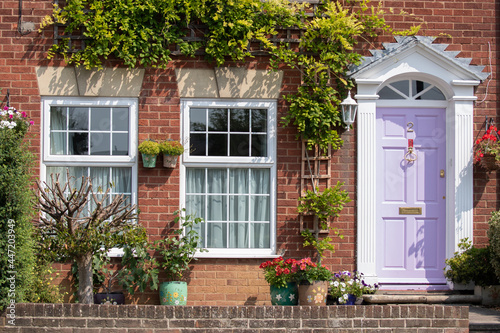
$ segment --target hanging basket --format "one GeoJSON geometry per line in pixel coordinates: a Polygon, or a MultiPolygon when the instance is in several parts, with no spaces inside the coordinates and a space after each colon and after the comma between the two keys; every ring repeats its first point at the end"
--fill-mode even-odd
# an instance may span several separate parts
{"type": "Polygon", "coordinates": [[[498,170],[500,167],[500,161],[496,161],[496,155],[487,153],[485,153],[481,158],[480,162],[479,162],[481,166],[485,169],[489,171],[498,170]]]}
{"type": "Polygon", "coordinates": [[[143,166],[146,168],[154,168],[156,165],[156,161],[157,155],[153,155],[145,154],[143,152],[142,156],[143,162],[143,166]]]}
{"type": "Polygon", "coordinates": [[[177,164],[178,156],[176,155],[168,155],[164,154],[163,157],[163,167],[168,168],[175,168],[176,164],[177,164]]]}

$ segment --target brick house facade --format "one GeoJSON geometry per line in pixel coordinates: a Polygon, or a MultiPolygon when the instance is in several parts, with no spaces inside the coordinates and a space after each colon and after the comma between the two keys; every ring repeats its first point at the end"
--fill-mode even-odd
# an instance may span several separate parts
{"type": "MultiPolygon", "coordinates": [[[[271,188],[266,193],[269,206],[269,230],[260,230],[250,222],[247,227],[262,235],[271,234],[269,243],[235,253],[231,249],[204,256],[195,263],[189,277],[189,305],[269,305],[269,288],[258,266],[264,260],[278,254],[293,258],[313,256],[313,251],[303,248],[297,204],[301,189],[302,146],[295,138],[296,132],[293,127],[284,127],[278,122],[288,110],[282,96],[296,90],[301,81],[299,72],[284,68],[273,78],[263,77],[269,69],[267,57],[258,56],[243,63],[229,62],[219,68],[201,58],[175,58],[165,69],[141,68],[131,71],[110,60],[102,72],[90,72],[65,65],[61,59],[47,60],[46,53],[53,41],[52,30],[21,35],[18,31],[18,1],[1,1],[0,6],[0,75],[4,106],[8,88],[11,105],[27,113],[36,122],[30,131],[31,146],[38,157],[35,175],[43,179],[50,168],[82,165],[82,160],[57,159],[48,141],[52,134],[48,128],[50,107],[56,105],[79,107],[90,103],[91,107],[111,106],[130,107],[129,121],[137,126],[129,133],[129,149],[134,152],[127,158],[110,159],[97,157],[89,162],[92,167],[109,168],[111,178],[121,167],[129,170],[131,183],[127,191],[140,208],[140,223],[146,227],[152,241],[159,238],[171,225],[173,214],[191,193],[202,194],[186,190],[189,168],[210,171],[206,164],[212,163],[230,172],[227,160],[200,161],[197,156],[187,156],[173,169],[162,168],[159,163],[155,169],[144,169],[136,152],[138,143],[144,140],[184,139],[189,131],[187,115],[189,107],[201,109],[221,108],[266,109],[274,116],[273,132],[268,128],[269,159],[260,161],[259,170],[269,170],[271,188]]],[[[467,103],[473,110],[471,142],[484,131],[485,117],[500,121],[497,109],[498,5],[493,0],[469,1],[425,1],[383,1],[383,8],[401,8],[425,21],[419,35],[438,36],[433,44],[448,44],[446,51],[458,51],[449,63],[456,64],[462,58],[472,58],[471,66],[486,66],[483,72],[492,73],[480,80],[482,74],[469,78],[479,82],[470,84],[477,101],[469,99],[467,103]]],[[[345,239],[334,238],[337,251],[327,256],[324,263],[334,270],[354,270],[358,268],[360,231],[359,190],[360,150],[359,133],[355,123],[354,130],[342,132],[343,148],[331,154],[331,181],[342,181],[352,200],[344,209],[335,224],[343,233],[345,239]]],[[[475,244],[487,245],[488,220],[491,211],[500,209],[498,195],[498,174],[470,166],[473,190],[470,197],[471,234],[475,244]]],[[[51,13],[52,1],[24,1],[22,21],[34,22],[37,29],[43,17],[51,13]]],[[[379,37],[372,45],[361,43],[360,47],[370,56],[369,49],[383,49],[382,42],[396,43],[392,37],[379,37]]],[[[134,297],[133,302],[158,304],[157,292],[148,292],[134,297]]],[[[408,18],[388,14],[387,21],[396,28],[408,28],[408,18]]],[[[116,134],[117,145],[123,132],[118,124],[110,133],[111,141],[116,134]]],[[[69,279],[69,265],[59,265],[63,282],[69,279]]],[[[252,171],[252,162],[248,160],[235,167],[252,171]]],[[[456,240],[447,237],[448,249],[456,249],[456,240]]],[[[59,131],[69,137],[71,131],[66,128],[59,131]]],[[[251,200],[265,200],[261,194],[251,200]]],[[[447,215],[463,214],[454,210],[447,215]]]]}

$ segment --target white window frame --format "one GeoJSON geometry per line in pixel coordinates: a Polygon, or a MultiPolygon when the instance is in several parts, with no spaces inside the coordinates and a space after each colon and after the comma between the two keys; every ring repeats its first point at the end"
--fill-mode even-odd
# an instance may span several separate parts
{"type": "Polygon", "coordinates": [[[276,165],[277,121],[277,105],[276,100],[250,100],[181,99],[181,109],[182,127],[181,136],[187,147],[190,147],[190,134],[189,111],[190,107],[197,108],[245,108],[249,109],[264,108],[268,110],[267,121],[267,148],[268,152],[266,157],[220,156],[190,156],[189,151],[184,153],[180,165],[180,201],[181,207],[186,207],[186,168],[193,167],[224,168],[265,168],[270,169],[270,248],[261,249],[257,248],[248,248],[244,249],[234,248],[228,248],[224,249],[216,248],[211,248],[206,252],[198,252],[196,257],[217,258],[268,258],[276,256],[276,190],[277,182],[276,177],[277,169],[276,165]]]}
{"type": "MultiPolygon", "coordinates": [[[[42,115],[41,137],[42,141],[42,147],[40,169],[40,178],[43,183],[47,180],[46,168],[50,166],[74,166],[97,167],[130,167],[132,176],[131,185],[131,204],[137,204],[138,179],[137,152],[138,128],[138,101],[134,98],[103,98],[73,97],[42,97],[41,101],[42,115]],[[85,107],[125,107],[129,109],[129,155],[56,155],[50,154],[50,108],[54,106],[85,107]]],[[[123,250],[118,248],[113,248],[107,253],[112,257],[118,257],[123,256],[123,250]]]]}

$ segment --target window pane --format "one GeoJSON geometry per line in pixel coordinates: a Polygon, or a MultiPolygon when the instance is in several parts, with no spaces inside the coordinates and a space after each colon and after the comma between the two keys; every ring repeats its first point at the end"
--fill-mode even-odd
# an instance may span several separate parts
{"type": "Polygon", "coordinates": [[[250,223],[251,233],[251,247],[254,248],[269,248],[270,246],[270,232],[269,227],[271,226],[267,223],[250,223]]]}
{"type": "Polygon", "coordinates": [[[205,242],[205,236],[206,224],[204,221],[193,226],[192,230],[195,230],[197,233],[199,237],[199,240],[198,247],[206,247],[205,242]]]}
{"type": "Polygon", "coordinates": [[[252,132],[267,132],[267,110],[265,109],[256,109],[252,110],[252,132]]]}
{"type": "Polygon", "coordinates": [[[68,151],[69,155],[88,155],[88,133],[69,133],[69,147],[68,151]]]}
{"type": "Polygon", "coordinates": [[[402,80],[404,81],[399,81],[389,84],[392,86],[397,90],[403,93],[404,95],[409,96],[409,80],[402,80]]]}
{"type": "Polygon", "coordinates": [[[227,169],[208,169],[207,173],[208,193],[227,193],[227,169]]]}
{"type": "Polygon", "coordinates": [[[91,130],[96,131],[109,131],[110,129],[110,109],[108,108],[95,108],[91,109],[91,130]]]}
{"type": "Polygon", "coordinates": [[[113,123],[112,130],[115,131],[128,131],[129,127],[129,109],[127,108],[113,108],[112,115],[112,125],[113,123]]]}
{"type": "Polygon", "coordinates": [[[197,156],[206,156],[206,135],[204,134],[191,134],[190,137],[190,155],[197,156]]]}
{"type": "Polygon", "coordinates": [[[193,131],[206,131],[206,109],[199,109],[191,108],[190,111],[190,130],[193,131]]]}
{"type": "Polygon", "coordinates": [[[420,98],[423,100],[444,100],[446,99],[444,95],[441,91],[441,90],[436,87],[433,87],[428,91],[421,95],[420,98]]]}
{"type": "Polygon", "coordinates": [[[96,193],[100,192],[104,193],[110,185],[111,181],[110,176],[110,168],[108,167],[91,167],[90,170],[90,177],[92,182],[93,188],[96,193]]]}
{"type": "Polygon", "coordinates": [[[269,194],[270,192],[270,173],[269,169],[252,169],[251,172],[251,192],[249,193],[256,194],[269,194]]]}
{"type": "Polygon", "coordinates": [[[91,133],[91,147],[90,154],[93,155],[110,155],[110,134],[108,133],[91,133]]]}
{"type": "Polygon", "coordinates": [[[245,109],[231,109],[230,112],[230,131],[233,132],[249,132],[250,128],[249,123],[249,110],[245,109]]]}
{"type": "Polygon", "coordinates": [[[386,86],[387,87],[382,88],[378,93],[380,99],[404,99],[404,97],[403,97],[394,91],[390,88],[386,86]]]}
{"type": "Polygon", "coordinates": [[[230,196],[229,209],[229,220],[232,221],[248,221],[248,196],[230,196]]]}
{"type": "Polygon", "coordinates": [[[248,169],[230,169],[230,182],[229,186],[230,186],[229,192],[232,193],[238,193],[245,194],[249,193],[248,180],[248,169]]]}
{"type": "Polygon", "coordinates": [[[126,133],[114,133],[112,136],[113,141],[112,142],[112,155],[128,155],[129,153],[129,141],[128,143],[129,135],[126,133]]]}
{"type": "Polygon", "coordinates": [[[230,223],[229,226],[229,248],[248,248],[248,224],[236,223],[230,223]]]}
{"type": "Polygon", "coordinates": [[[205,196],[203,195],[186,195],[186,210],[187,214],[192,215],[204,217],[205,215],[205,196]]]}
{"type": "Polygon", "coordinates": [[[51,107],[50,112],[50,130],[66,130],[67,128],[66,108],[58,107],[51,107]]]}
{"type": "Polygon", "coordinates": [[[207,221],[227,221],[227,214],[226,210],[227,204],[227,197],[222,195],[208,195],[207,198],[207,221]]]}
{"type": "Polygon", "coordinates": [[[66,153],[67,147],[66,136],[66,132],[54,132],[50,134],[50,148],[51,154],[56,155],[65,155],[66,153]]]}
{"type": "Polygon", "coordinates": [[[267,156],[267,135],[256,134],[252,134],[252,147],[251,156],[263,156],[261,157],[267,156]]]}
{"type": "Polygon", "coordinates": [[[230,137],[230,156],[249,156],[249,135],[247,134],[231,134],[230,137]]]}
{"type": "Polygon", "coordinates": [[[187,170],[186,177],[187,188],[186,189],[187,193],[205,193],[205,169],[188,168],[187,170]]]}
{"type": "Polygon", "coordinates": [[[250,212],[250,220],[253,221],[269,221],[270,217],[269,212],[269,197],[265,196],[252,196],[250,200],[251,201],[250,212]]]}
{"type": "Polygon", "coordinates": [[[69,110],[69,130],[88,130],[88,123],[89,109],[87,108],[78,108],[70,107],[69,110]]]}
{"type": "Polygon", "coordinates": [[[208,130],[211,131],[228,131],[228,127],[227,110],[225,109],[209,109],[208,112],[208,130]]]}
{"type": "Polygon", "coordinates": [[[208,137],[208,156],[227,156],[227,135],[225,134],[209,134],[208,137]]]}
{"type": "Polygon", "coordinates": [[[227,223],[207,223],[207,246],[210,248],[227,248],[227,223]]]}
{"type": "Polygon", "coordinates": [[[113,187],[112,191],[115,193],[132,193],[132,172],[131,168],[112,168],[112,181],[113,187]]]}

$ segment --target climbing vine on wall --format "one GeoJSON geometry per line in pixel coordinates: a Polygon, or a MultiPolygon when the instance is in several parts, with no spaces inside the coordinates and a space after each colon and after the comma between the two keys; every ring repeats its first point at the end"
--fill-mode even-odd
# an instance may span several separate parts
{"type": "MultiPolygon", "coordinates": [[[[64,6],[54,6],[53,16],[45,18],[41,28],[56,24],[63,24],[65,28],[64,34],[71,35],[81,31],[86,40],[84,48],[71,53],[69,39],[63,39],[53,45],[48,55],[49,59],[61,53],[68,63],[91,68],[101,68],[104,60],[116,57],[129,67],[143,66],[164,68],[176,53],[191,57],[201,52],[218,66],[223,65],[227,60],[242,61],[254,55],[252,45],[258,44],[258,51],[267,53],[270,57],[270,64],[275,69],[283,65],[301,71],[303,83],[295,94],[285,96],[290,105],[288,113],[282,120],[285,125],[294,124],[298,129],[297,137],[324,148],[330,145],[335,149],[341,148],[342,142],[336,128],[342,124],[339,112],[339,104],[352,84],[346,76],[349,66],[359,64],[362,56],[353,49],[358,41],[367,36],[376,36],[379,32],[396,33],[386,24],[380,4],[374,7],[368,0],[321,1],[313,7],[309,4],[284,0],[67,0],[64,6]],[[282,32],[289,28],[300,31],[300,41],[295,43],[281,36],[282,32]]],[[[416,34],[420,26],[416,25],[398,34],[416,34]]]]}

